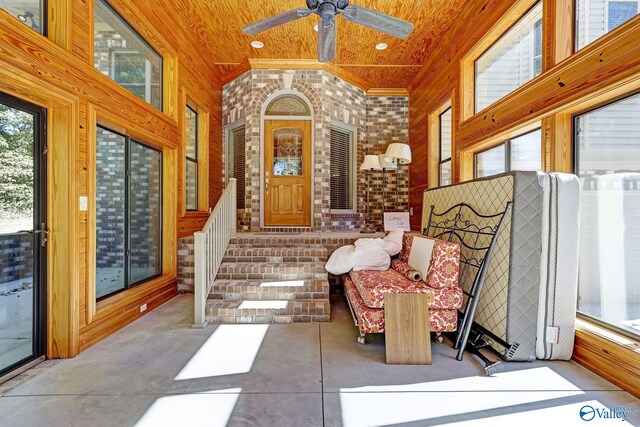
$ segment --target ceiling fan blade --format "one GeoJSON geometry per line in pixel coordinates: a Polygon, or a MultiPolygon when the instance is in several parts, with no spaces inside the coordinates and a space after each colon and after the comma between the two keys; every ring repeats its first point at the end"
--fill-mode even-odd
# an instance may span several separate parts
{"type": "Polygon", "coordinates": [[[336,22],[334,18],[330,22],[321,21],[318,27],[318,58],[320,63],[329,62],[335,58],[336,42],[336,22]]]}
{"type": "Polygon", "coordinates": [[[293,21],[310,15],[313,11],[306,9],[296,9],[265,19],[244,27],[243,30],[246,34],[253,35],[264,31],[293,21]]]}
{"type": "Polygon", "coordinates": [[[363,7],[354,5],[350,5],[344,10],[343,15],[348,21],[368,27],[398,38],[404,39],[413,31],[414,27],[412,23],[363,7]]]}

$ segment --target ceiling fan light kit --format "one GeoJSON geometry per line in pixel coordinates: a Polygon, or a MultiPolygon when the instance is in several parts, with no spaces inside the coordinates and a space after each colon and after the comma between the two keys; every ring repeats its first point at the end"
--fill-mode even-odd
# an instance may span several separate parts
{"type": "Polygon", "coordinates": [[[254,35],[266,30],[315,14],[321,17],[321,21],[318,26],[318,62],[327,62],[335,59],[336,32],[336,16],[343,15],[347,21],[367,27],[398,38],[405,39],[413,30],[413,24],[391,16],[366,8],[350,4],[350,0],[306,0],[307,9],[297,9],[274,16],[244,27],[243,31],[247,34],[254,35]]]}

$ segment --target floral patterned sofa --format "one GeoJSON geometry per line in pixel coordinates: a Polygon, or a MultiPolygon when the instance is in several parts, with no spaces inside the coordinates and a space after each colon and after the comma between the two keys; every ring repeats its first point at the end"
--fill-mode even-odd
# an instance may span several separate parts
{"type": "Polygon", "coordinates": [[[431,295],[429,307],[429,319],[431,331],[436,332],[436,342],[442,342],[441,332],[456,331],[458,310],[462,306],[464,297],[462,290],[458,285],[460,247],[456,244],[419,235],[405,234],[403,241],[403,247],[397,259],[392,260],[391,268],[385,271],[353,271],[343,276],[345,292],[355,323],[361,333],[358,341],[364,345],[366,333],[384,333],[384,293],[423,293],[431,295]],[[411,281],[404,274],[413,269],[407,264],[413,243],[416,238],[435,240],[427,276],[421,281],[411,281]]]}

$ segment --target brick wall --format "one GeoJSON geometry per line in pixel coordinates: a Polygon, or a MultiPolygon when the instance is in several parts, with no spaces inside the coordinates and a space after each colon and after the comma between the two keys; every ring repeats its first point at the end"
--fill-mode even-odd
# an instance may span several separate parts
{"type": "Polygon", "coordinates": [[[194,292],[194,236],[189,236],[178,239],[178,291],[181,293],[190,292],[194,292]]]}
{"type": "MultiPolygon", "coordinates": [[[[338,231],[359,229],[366,208],[366,176],[357,170],[357,208],[354,214],[334,214],[330,212],[329,140],[331,123],[345,123],[357,130],[356,155],[358,167],[362,162],[365,154],[381,154],[390,142],[408,142],[408,97],[367,97],[363,90],[322,70],[251,70],[223,87],[223,125],[228,129],[241,122],[245,123],[246,137],[246,210],[240,214],[239,231],[260,231],[260,137],[261,111],[269,96],[278,91],[288,89],[304,95],[311,103],[313,110],[314,168],[313,215],[314,229],[320,231],[338,231]]],[[[382,172],[374,172],[371,176],[371,202],[372,218],[377,227],[381,227],[382,197],[382,172]]],[[[387,172],[387,211],[396,210],[395,187],[396,172],[387,172]]],[[[406,166],[400,174],[400,205],[406,210],[408,196],[408,176],[406,166]]],[[[224,133],[224,152],[226,148],[227,131],[224,133]]],[[[224,153],[223,162],[227,161],[224,153]]]]}
{"type": "MultiPolygon", "coordinates": [[[[408,97],[367,97],[367,113],[366,117],[367,143],[368,149],[371,154],[384,153],[389,143],[408,143],[408,97]]],[[[406,211],[408,207],[408,165],[400,166],[399,171],[386,171],[383,176],[383,172],[373,172],[370,177],[371,183],[370,207],[372,220],[375,226],[381,228],[383,207],[386,212],[406,211]],[[400,189],[396,198],[396,183],[400,189]]]]}
{"type": "Polygon", "coordinates": [[[0,284],[8,282],[27,278],[33,276],[33,236],[29,234],[6,234],[0,236],[0,284]]]}

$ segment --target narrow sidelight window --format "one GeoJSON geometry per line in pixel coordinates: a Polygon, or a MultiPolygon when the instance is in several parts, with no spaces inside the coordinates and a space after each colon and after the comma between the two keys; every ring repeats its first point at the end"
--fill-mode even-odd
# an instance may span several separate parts
{"type": "Polygon", "coordinates": [[[439,116],[439,134],[440,138],[439,145],[439,186],[451,185],[451,178],[452,139],[452,111],[450,107],[439,116]]]}
{"type": "Polygon", "coordinates": [[[137,96],[160,110],[162,109],[162,58],[112,7],[104,0],[95,0],[94,23],[94,67],[137,96]]]}
{"type": "Polygon", "coordinates": [[[186,206],[186,210],[198,211],[198,113],[188,106],[186,107],[185,124],[186,144],[185,151],[186,155],[185,174],[186,206]]]}
{"type": "Polygon", "coordinates": [[[96,159],[96,297],[100,299],[162,274],[162,153],[138,142],[126,136],[99,126],[97,132],[96,159]]]}
{"type": "Polygon", "coordinates": [[[354,141],[354,132],[335,126],[330,129],[330,198],[332,210],[354,210],[354,198],[355,184],[354,161],[355,152],[354,141]]]}

